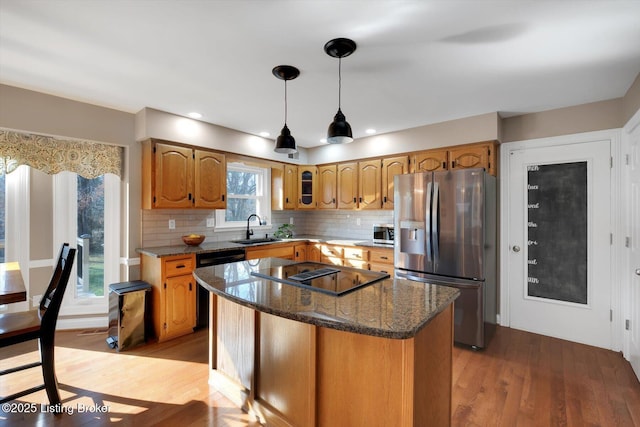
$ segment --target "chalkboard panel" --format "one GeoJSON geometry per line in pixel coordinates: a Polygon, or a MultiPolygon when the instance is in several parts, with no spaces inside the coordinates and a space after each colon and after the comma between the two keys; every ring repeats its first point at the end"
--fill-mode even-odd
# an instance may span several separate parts
{"type": "Polygon", "coordinates": [[[529,165],[527,173],[527,213],[528,243],[527,241],[528,277],[527,295],[531,296],[581,304],[587,304],[587,161],[570,163],[543,165],[529,165]]]}

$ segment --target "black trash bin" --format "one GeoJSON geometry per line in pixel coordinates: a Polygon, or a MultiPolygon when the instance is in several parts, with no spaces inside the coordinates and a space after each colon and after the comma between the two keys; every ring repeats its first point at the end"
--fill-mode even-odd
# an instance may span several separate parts
{"type": "Polygon", "coordinates": [[[109,325],[108,336],[106,340],[109,346],[120,351],[132,348],[145,342],[149,335],[150,321],[150,298],[147,296],[152,287],[149,283],[142,281],[132,281],[110,284],[109,289],[109,325]]]}

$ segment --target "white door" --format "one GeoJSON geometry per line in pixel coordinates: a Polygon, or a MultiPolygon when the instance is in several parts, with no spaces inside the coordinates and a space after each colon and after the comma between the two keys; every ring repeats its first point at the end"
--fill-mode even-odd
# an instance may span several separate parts
{"type": "Polygon", "coordinates": [[[640,378],[640,125],[637,125],[630,135],[630,165],[630,198],[631,210],[630,214],[631,224],[631,256],[630,269],[631,279],[629,297],[630,295],[630,341],[629,358],[632,366],[638,378],[640,378]]]}
{"type": "Polygon", "coordinates": [[[610,274],[610,141],[603,141],[524,149],[509,153],[509,256],[509,301],[510,327],[605,348],[612,348],[612,339],[610,317],[611,297],[610,274]]]}

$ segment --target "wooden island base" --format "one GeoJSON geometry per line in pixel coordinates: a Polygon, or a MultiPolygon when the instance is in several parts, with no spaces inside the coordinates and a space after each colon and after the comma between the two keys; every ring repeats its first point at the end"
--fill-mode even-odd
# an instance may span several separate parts
{"type": "Polygon", "coordinates": [[[317,326],[256,311],[211,293],[210,364],[210,383],[238,405],[269,426],[323,427],[386,426],[449,426],[451,418],[453,321],[451,303],[413,337],[401,340],[365,335],[317,326]]]}

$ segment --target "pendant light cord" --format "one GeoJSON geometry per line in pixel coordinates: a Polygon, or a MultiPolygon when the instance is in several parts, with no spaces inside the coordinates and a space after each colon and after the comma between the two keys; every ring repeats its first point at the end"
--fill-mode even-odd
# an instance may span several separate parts
{"type": "Polygon", "coordinates": [[[285,118],[284,122],[286,127],[287,119],[287,82],[286,78],[284,82],[285,84],[285,99],[284,106],[285,118]]]}
{"type": "Polygon", "coordinates": [[[341,57],[339,57],[339,111],[341,107],[341,57]]]}

